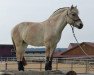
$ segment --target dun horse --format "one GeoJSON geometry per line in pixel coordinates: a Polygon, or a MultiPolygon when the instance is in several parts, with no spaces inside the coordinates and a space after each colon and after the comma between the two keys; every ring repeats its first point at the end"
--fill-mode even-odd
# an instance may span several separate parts
{"type": "Polygon", "coordinates": [[[46,20],[42,22],[23,22],[15,26],[12,31],[12,40],[16,50],[16,55],[18,63],[18,68],[19,72],[21,70],[25,71],[24,70],[25,63],[24,54],[25,51],[24,51],[27,47],[28,45],[39,46],[44,46],[46,47],[46,51],[45,55],[46,57],[45,66],[45,70],[52,70],[52,66],[53,54],[58,42],[59,42],[60,38],[61,38],[61,34],[65,26],[68,24],[77,28],[80,29],[83,27],[83,24],[81,20],[78,15],[79,11],[78,13],[78,10],[76,6],[74,8],[73,4],[71,7],[67,7],[61,8],[57,10],[46,20]]]}

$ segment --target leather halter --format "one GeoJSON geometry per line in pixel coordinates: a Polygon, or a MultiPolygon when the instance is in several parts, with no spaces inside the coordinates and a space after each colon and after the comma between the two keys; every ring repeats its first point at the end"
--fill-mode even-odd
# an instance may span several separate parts
{"type": "Polygon", "coordinates": [[[73,24],[74,26],[75,22],[80,21],[80,19],[75,19],[71,17],[68,13],[68,10],[67,12],[67,16],[71,19],[73,20],[73,24]]]}

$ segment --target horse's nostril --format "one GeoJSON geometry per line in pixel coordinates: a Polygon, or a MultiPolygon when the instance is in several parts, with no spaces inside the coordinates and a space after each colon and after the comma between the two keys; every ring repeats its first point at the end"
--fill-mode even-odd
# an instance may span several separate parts
{"type": "Polygon", "coordinates": [[[79,29],[83,28],[83,24],[81,22],[79,28],[78,26],[79,29]]]}
{"type": "Polygon", "coordinates": [[[81,24],[80,22],[80,26],[83,26],[82,22],[81,24]]]}

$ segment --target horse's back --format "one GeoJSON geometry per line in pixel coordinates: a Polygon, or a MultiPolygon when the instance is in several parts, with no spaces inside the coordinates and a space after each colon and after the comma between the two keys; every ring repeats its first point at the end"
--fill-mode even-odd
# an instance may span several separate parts
{"type": "Polygon", "coordinates": [[[15,26],[12,30],[11,33],[12,36],[17,34],[18,32],[20,35],[25,32],[26,29],[31,27],[32,25],[33,27],[33,23],[29,22],[22,22],[16,25],[15,26]]]}

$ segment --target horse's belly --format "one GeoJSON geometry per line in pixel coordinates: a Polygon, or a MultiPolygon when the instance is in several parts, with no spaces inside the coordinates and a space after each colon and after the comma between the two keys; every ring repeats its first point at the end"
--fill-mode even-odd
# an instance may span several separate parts
{"type": "Polygon", "coordinates": [[[35,46],[44,46],[44,43],[42,42],[34,41],[36,42],[31,42],[28,44],[35,46]]]}
{"type": "Polygon", "coordinates": [[[24,41],[26,42],[26,43],[33,46],[44,46],[44,43],[42,39],[38,39],[34,38],[32,39],[28,40],[30,39],[24,41]]]}

